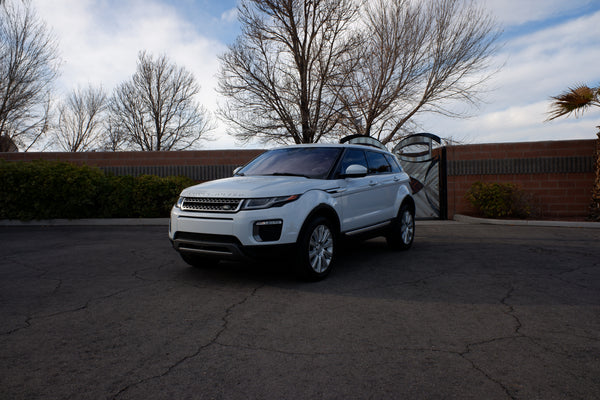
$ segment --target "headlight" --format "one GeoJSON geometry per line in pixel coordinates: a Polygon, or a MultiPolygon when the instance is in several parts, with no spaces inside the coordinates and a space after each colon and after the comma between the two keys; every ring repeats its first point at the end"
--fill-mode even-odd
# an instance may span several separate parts
{"type": "Polygon", "coordinates": [[[179,197],[179,198],[176,204],[176,208],[181,209],[182,206],[184,201],[184,197],[179,197]]]}
{"type": "Polygon", "coordinates": [[[246,199],[241,209],[251,210],[260,209],[264,209],[272,207],[279,207],[296,200],[301,196],[299,195],[293,195],[289,196],[285,196],[265,198],[246,199]]]}

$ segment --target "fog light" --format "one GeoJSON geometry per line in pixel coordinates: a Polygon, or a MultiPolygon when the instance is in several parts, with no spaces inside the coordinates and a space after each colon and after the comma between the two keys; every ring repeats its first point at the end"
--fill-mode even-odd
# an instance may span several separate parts
{"type": "Polygon", "coordinates": [[[276,220],[272,220],[258,221],[254,223],[253,230],[253,234],[254,238],[258,241],[266,242],[279,240],[282,230],[283,221],[278,219],[276,220]]]}

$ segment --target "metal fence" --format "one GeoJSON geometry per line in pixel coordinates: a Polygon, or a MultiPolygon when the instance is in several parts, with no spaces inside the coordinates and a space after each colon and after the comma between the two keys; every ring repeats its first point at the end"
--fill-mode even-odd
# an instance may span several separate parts
{"type": "Polygon", "coordinates": [[[572,156],[570,157],[541,157],[537,158],[503,159],[465,160],[451,160],[447,162],[447,172],[449,176],[472,175],[511,174],[530,174],[553,173],[586,173],[594,171],[594,160],[593,156],[572,156]]]}

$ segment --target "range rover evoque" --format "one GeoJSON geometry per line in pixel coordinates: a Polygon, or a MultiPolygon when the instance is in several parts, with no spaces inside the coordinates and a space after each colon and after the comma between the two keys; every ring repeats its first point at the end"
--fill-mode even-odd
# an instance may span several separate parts
{"type": "MultiPolygon", "coordinates": [[[[224,259],[242,259],[278,254],[291,262],[302,276],[309,280],[320,280],[328,275],[335,263],[339,252],[339,240],[346,236],[359,237],[385,236],[391,248],[403,250],[411,247],[415,233],[415,204],[411,194],[408,175],[403,171],[395,156],[382,145],[376,147],[363,144],[329,144],[297,145],[273,149],[262,154],[243,167],[236,169],[233,177],[206,182],[183,190],[170,215],[169,237],[175,249],[188,264],[195,266],[214,264],[224,259]]],[[[360,142],[372,143],[370,138],[360,137],[360,142]]]]}

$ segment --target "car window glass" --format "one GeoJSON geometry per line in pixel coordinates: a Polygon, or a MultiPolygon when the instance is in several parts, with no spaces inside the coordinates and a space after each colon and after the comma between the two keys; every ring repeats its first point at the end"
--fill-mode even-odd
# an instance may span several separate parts
{"type": "Polygon", "coordinates": [[[391,167],[391,172],[394,173],[398,173],[402,172],[402,169],[397,160],[396,157],[390,154],[386,154],[385,156],[389,163],[391,167]]]}
{"type": "Polygon", "coordinates": [[[348,149],[344,155],[341,162],[339,169],[338,175],[344,174],[346,170],[349,166],[354,164],[363,166],[368,169],[368,167],[364,152],[363,150],[355,149],[348,149]]]}
{"type": "Polygon", "coordinates": [[[290,147],[292,148],[275,149],[262,154],[237,173],[243,175],[292,175],[305,176],[310,178],[325,179],[329,174],[339,156],[341,149],[337,148],[319,147],[290,147]]]}
{"type": "Polygon", "coordinates": [[[369,174],[374,174],[391,173],[391,167],[386,159],[384,154],[379,152],[367,151],[368,170],[369,174]]]}

